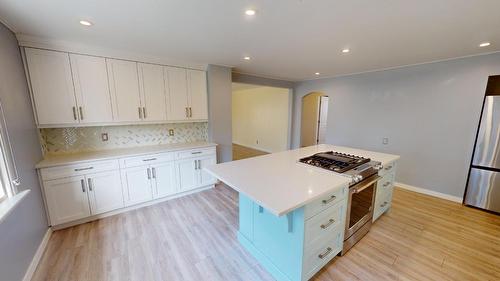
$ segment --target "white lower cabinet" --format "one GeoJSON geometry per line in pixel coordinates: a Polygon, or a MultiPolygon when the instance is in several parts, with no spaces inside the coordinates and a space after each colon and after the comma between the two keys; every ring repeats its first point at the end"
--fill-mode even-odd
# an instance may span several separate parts
{"type": "Polygon", "coordinates": [[[87,175],[86,177],[89,199],[92,215],[99,214],[120,208],[124,206],[124,201],[120,175],[119,171],[110,171],[108,172],[104,172],[87,175]]]}
{"type": "Polygon", "coordinates": [[[127,206],[149,201],[153,199],[153,194],[151,184],[151,180],[152,176],[149,166],[140,166],[121,170],[123,187],[125,194],[125,203],[127,206]]]}
{"type": "Polygon", "coordinates": [[[85,176],[77,176],[73,177],[47,181],[44,182],[45,194],[49,214],[52,225],[62,224],[63,223],[80,219],[90,215],[90,209],[85,181],[85,176]]]}
{"type": "Polygon", "coordinates": [[[214,184],[216,180],[210,175],[202,170],[205,166],[216,163],[215,147],[206,148],[192,149],[173,152],[160,152],[156,154],[128,157],[124,157],[118,160],[107,160],[45,168],[39,171],[43,186],[50,220],[52,226],[65,224],[112,211],[189,191],[214,184]]]}

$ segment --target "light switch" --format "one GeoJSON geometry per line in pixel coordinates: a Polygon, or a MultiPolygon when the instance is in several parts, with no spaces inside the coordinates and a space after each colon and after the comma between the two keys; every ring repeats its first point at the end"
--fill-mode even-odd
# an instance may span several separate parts
{"type": "Polygon", "coordinates": [[[386,145],[389,143],[389,139],[386,137],[384,137],[382,141],[383,144],[386,145]]]}

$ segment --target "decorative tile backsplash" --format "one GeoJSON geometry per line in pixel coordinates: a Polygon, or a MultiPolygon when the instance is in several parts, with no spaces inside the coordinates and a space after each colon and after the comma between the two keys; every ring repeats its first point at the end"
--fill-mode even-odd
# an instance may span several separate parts
{"type": "Polygon", "coordinates": [[[200,123],[185,123],[163,124],[141,125],[112,126],[94,127],[45,128],[40,129],[42,148],[45,153],[55,154],[70,153],[89,151],[154,145],[203,141],[207,141],[208,137],[208,123],[204,122],[200,123]],[[101,140],[101,133],[107,133],[109,140],[105,142],[101,140]],[[174,136],[169,136],[169,129],[174,129],[174,136]]]}

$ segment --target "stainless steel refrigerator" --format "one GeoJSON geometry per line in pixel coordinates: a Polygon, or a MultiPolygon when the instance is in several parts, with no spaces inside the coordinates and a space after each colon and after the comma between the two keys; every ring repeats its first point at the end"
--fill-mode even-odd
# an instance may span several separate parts
{"type": "Polygon", "coordinates": [[[479,127],[477,133],[475,145],[465,193],[464,204],[491,211],[496,213],[500,213],[500,76],[489,76],[479,127]]]}

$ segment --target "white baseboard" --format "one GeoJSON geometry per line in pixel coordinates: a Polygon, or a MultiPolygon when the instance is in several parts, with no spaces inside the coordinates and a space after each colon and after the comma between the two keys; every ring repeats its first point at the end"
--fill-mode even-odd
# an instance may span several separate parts
{"type": "Polygon", "coordinates": [[[267,149],[253,145],[245,144],[237,142],[234,142],[233,140],[233,144],[234,144],[250,148],[261,151],[268,153],[273,153],[273,152],[267,149]]]}
{"type": "Polygon", "coordinates": [[[42,240],[30,264],[24,276],[23,281],[29,281],[31,280],[36,269],[44,253],[47,246],[49,240],[52,234],[52,229],[49,227],[42,240]]]}
{"type": "Polygon", "coordinates": [[[419,193],[424,194],[443,199],[459,203],[462,203],[463,199],[463,198],[446,194],[438,192],[423,188],[410,185],[398,182],[397,183],[396,181],[395,186],[400,187],[407,190],[413,191],[419,193]]]}

